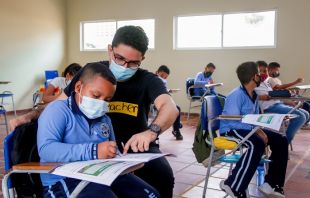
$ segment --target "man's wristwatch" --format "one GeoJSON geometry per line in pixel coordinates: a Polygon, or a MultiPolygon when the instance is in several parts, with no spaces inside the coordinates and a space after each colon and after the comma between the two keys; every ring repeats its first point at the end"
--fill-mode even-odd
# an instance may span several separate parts
{"type": "Polygon", "coordinates": [[[151,126],[150,124],[148,128],[153,132],[157,134],[157,138],[161,132],[161,129],[159,125],[152,123],[151,126]]]}

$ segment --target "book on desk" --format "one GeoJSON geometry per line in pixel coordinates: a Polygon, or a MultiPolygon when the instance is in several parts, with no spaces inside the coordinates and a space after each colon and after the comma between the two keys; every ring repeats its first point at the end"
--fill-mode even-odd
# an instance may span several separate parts
{"type": "Polygon", "coordinates": [[[124,155],[121,154],[111,159],[92,160],[84,161],[80,161],[62,164],[49,172],[52,174],[63,176],[91,182],[102,184],[110,186],[116,178],[120,175],[128,173],[138,169],[142,167],[144,163],[157,158],[165,156],[171,154],[151,153],[132,153],[124,155]]]}

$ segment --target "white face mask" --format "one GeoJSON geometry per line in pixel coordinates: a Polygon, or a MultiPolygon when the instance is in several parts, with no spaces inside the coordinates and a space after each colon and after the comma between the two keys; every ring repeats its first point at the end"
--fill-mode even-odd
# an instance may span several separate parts
{"type": "Polygon", "coordinates": [[[167,80],[159,76],[158,76],[163,82],[165,85],[166,87],[167,83],[167,80]]]}
{"type": "Polygon", "coordinates": [[[108,108],[109,103],[103,100],[96,99],[81,95],[81,90],[79,94],[80,96],[80,101],[82,101],[78,106],[82,113],[90,119],[95,119],[101,117],[106,114],[109,110],[109,106],[108,108]]]}

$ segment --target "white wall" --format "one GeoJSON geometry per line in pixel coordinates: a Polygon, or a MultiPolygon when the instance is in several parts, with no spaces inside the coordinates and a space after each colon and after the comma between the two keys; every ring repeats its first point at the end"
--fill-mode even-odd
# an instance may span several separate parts
{"type": "Polygon", "coordinates": [[[68,59],[70,63],[75,61],[84,63],[108,58],[106,52],[80,52],[79,47],[79,25],[80,21],[91,20],[155,18],[155,43],[156,49],[147,53],[143,66],[153,72],[161,64],[166,64],[171,68],[172,72],[168,83],[171,88],[182,88],[183,92],[174,95],[175,100],[186,112],[188,104],[185,94],[185,78],[193,76],[203,69],[204,65],[209,62],[213,62],[218,66],[214,78],[219,82],[223,82],[225,86],[217,90],[226,94],[233,88],[239,84],[235,74],[235,69],[241,62],[253,60],[277,61],[281,63],[283,72],[281,77],[285,83],[293,80],[300,76],[304,77],[309,84],[310,80],[309,74],[310,72],[309,62],[310,44],[310,24],[307,19],[310,19],[310,0],[304,0],[293,1],[289,0],[233,0],[219,0],[215,1],[207,0],[152,0],[132,0],[128,1],[122,0],[115,0],[111,1],[103,0],[68,0],[68,59]],[[173,50],[172,46],[173,38],[173,16],[179,15],[200,14],[214,12],[231,12],[273,9],[278,9],[277,42],[277,48],[273,49],[237,49],[188,51],[190,50],[179,51],[173,50]]]}
{"type": "Polygon", "coordinates": [[[43,84],[44,76],[44,71],[50,69],[57,69],[61,72],[66,61],[66,45],[65,41],[66,17],[66,2],[62,0],[0,0],[0,25],[1,29],[0,34],[0,81],[6,80],[13,82],[7,85],[0,85],[0,91],[9,90],[15,94],[15,102],[17,105],[17,109],[23,109],[32,107],[32,94],[38,89],[40,84],[43,84]]]}

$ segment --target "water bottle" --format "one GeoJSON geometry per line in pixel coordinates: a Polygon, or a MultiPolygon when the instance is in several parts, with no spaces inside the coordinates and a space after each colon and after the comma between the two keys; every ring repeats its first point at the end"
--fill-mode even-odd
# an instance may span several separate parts
{"type": "Polygon", "coordinates": [[[263,164],[259,164],[259,166],[257,168],[257,185],[259,186],[263,184],[264,182],[265,171],[264,166],[263,164]]]}

